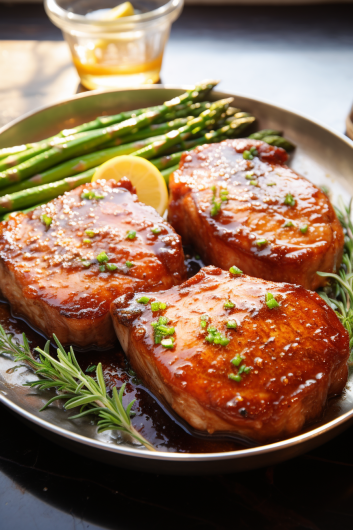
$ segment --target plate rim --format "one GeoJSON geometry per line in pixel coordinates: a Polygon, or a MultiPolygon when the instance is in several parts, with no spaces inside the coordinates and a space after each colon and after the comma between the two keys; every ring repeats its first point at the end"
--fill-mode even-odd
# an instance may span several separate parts
{"type": "MultiPolygon", "coordinates": [[[[121,444],[109,443],[69,431],[35,415],[13,402],[0,391],[0,403],[35,425],[59,436],[85,445],[103,451],[129,457],[140,457],[150,460],[168,461],[172,462],[185,461],[201,462],[235,460],[260,456],[282,450],[294,448],[304,442],[308,442],[316,437],[321,436],[344,424],[349,425],[349,420],[353,420],[353,409],[322,425],[303,433],[287,439],[259,446],[231,451],[211,453],[181,453],[165,451],[150,451],[144,448],[136,447],[128,447],[121,444]]],[[[100,94],[111,94],[119,92],[169,89],[174,90],[187,90],[195,86],[188,84],[155,84],[129,88],[127,87],[109,90],[97,90],[76,94],[68,98],[64,98],[55,103],[39,107],[20,116],[0,128],[0,135],[12,127],[29,118],[39,113],[78,99],[88,98],[100,94]]],[[[299,113],[290,108],[277,105],[271,102],[238,93],[224,92],[220,90],[214,90],[212,94],[221,94],[238,97],[284,111],[305,120],[335,136],[353,149],[353,141],[345,135],[328,127],[321,122],[305,114],[299,113]]]]}

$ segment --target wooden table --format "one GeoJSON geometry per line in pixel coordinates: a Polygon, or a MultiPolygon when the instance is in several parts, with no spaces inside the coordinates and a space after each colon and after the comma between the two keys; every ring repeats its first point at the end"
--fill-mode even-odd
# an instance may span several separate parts
{"type": "MultiPolygon", "coordinates": [[[[27,427],[5,409],[0,407],[0,530],[133,529],[178,529],[227,530],[233,528],[241,530],[349,530],[353,524],[353,491],[351,474],[353,469],[353,429],[311,453],[274,467],[236,475],[196,478],[156,476],[130,472],[91,462],[50,443],[27,427]]],[[[353,55],[352,6],[336,4],[329,6],[271,8],[243,7],[205,8],[188,7],[173,28],[162,71],[162,81],[166,83],[191,83],[209,76],[222,78],[221,88],[268,100],[307,114],[344,133],[344,119],[353,100],[353,55]]],[[[0,5],[0,120],[2,124],[35,107],[55,102],[80,90],[78,79],[59,31],[51,25],[38,5],[17,6],[0,5]]]]}

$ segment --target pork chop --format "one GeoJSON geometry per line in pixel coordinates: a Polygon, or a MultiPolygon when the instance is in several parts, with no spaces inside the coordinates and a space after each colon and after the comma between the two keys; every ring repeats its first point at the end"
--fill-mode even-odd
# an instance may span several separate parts
{"type": "Polygon", "coordinates": [[[347,380],[349,348],[348,334],[331,308],[315,293],[296,285],[270,282],[249,277],[232,267],[234,274],[214,267],[207,267],[181,285],[159,293],[127,294],[113,302],[111,309],[115,329],[124,350],[134,369],[156,396],[160,396],[183,418],[196,429],[213,433],[217,431],[229,431],[254,440],[267,441],[295,434],[302,429],[304,424],[319,417],[329,396],[341,393],[347,380]]]}
{"type": "Polygon", "coordinates": [[[82,186],[27,214],[19,214],[0,224],[0,289],[11,305],[13,311],[24,318],[28,323],[48,337],[55,333],[63,343],[81,347],[92,346],[109,347],[116,339],[109,311],[112,300],[125,293],[143,290],[157,291],[170,288],[186,279],[183,251],[180,238],[169,224],[162,219],[153,208],[139,202],[129,181],[124,178],[124,182],[102,181],[82,186]]]}
{"type": "Polygon", "coordinates": [[[218,266],[226,270],[235,263],[239,265],[246,274],[268,280],[295,283],[313,290],[325,283],[326,279],[316,274],[317,271],[334,272],[338,270],[342,258],[344,239],[343,231],[329,200],[319,188],[286,166],[287,154],[283,149],[271,146],[263,142],[245,139],[235,139],[216,144],[203,146],[183,155],[179,168],[170,179],[170,191],[169,220],[183,239],[183,243],[192,246],[203,259],[204,263],[218,266]]]}

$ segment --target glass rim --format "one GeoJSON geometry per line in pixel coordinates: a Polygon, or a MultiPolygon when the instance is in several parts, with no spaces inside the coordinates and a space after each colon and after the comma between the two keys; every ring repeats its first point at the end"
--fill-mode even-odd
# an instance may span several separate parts
{"type": "Polygon", "coordinates": [[[160,7],[151,11],[145,13],[124,17],[114,20],[103,20],[87,18],[86,16],[77,14],[70,12],[59,6],[56,0],[45,0],[45,7],[48,13],[57,17],[64,22],[81,24],[85,26],[92,26],[92,25],[108,29],[128,26],[141,23],[150,22],[162,17],[167,16],[183,6],[184,0],[170,0],[160,7]]]}

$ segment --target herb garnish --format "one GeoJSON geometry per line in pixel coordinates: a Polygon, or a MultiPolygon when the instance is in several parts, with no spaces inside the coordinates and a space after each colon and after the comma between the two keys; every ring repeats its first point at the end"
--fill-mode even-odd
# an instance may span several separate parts
{"type": "Polygon", "coordinates": [[[264,246],[268,244],[268,240],[264,239],[262,239],[255,241],[255,242],[258,247],[260,247],[264,246]]]}
{"type": "Polygon", "coordinates": [[[277,302],[272,293],[268,292],[270,293],[266,293],[265,299],[267,307],[270,309],[276,308],[280,306],[281,305],[277,302]]]}
{"type": "Polygon", "coordinates": [[[169,321],[166,316],[161,316],[158,320],[151,323],[154,331],[154,344],[160,344],[166,348],[174,348],[174,338],[170,336],[175,334],[175,328],[171,326],[169,328],[167,325],[169,321]]]}
{"type": "Polygon", "coordinates": [[[94,200],[92,199],[99,200],[104,199],[104,195],[100,195],[98,194],[93,190],[88,190],[90,191],[86,191],[81,194],[81,198],[83,199],[94,200]]]}
{"type": "Polygon", "coordinates": [[[161,228],[157,226],[151,228],[151,232],[155,235],[157,235],[161,233],[161,228]]]}
{"type": "Polygon", "coordinates": [[[47,227],[45,228],[49,228],[52,222],[52,218],[49,216],[45,214],[43,214],[41,215],[41,219],[42,223],[47,227]]]}
{"type": "Polygon", "coordinates": [[[241,382],[242,379],[241,374],[248,374],[251,372],[252,368],[243,364],[243,359],[239,354],[231,360],[231,363],[235,366],[240,368],[238,368],[238,372],[237,374],[229,373],[228,378],[237,382],[241,382]]]}
{"type": "Polygon", "coordinates": [[[308,230],[308,224],[304,225],[300,227],[300,231],[301,233],[306,234],[308,230]]]}
{"type": "Polygon", "coordinates": [[[166,303],[157,301],[155,301],[151,303],[151,308],[152,312],[156,312],[157,311],[166,309],[166,303]]]}
{"type": "Polygon", "coordinates": [[[86,373],[90,373],[96,370],[97,369],[97,365],[91,365],[87,367],[85,371],[86,373]]]}
{"type": "Polygon", "coordinates": [[[288,228],[290,227],[293,227],[294,225],[292,221],[286,221],[284,225],[282,226],[288,228]]]}
{"type": "Polygon", "coordinates": [[[131,231],[127,231],[126,238],[126,239],[133,240],[136,238],[136,231],[134,230],[129,230],[131,231]]]}
{"type": "Polygon", "coordinates": [[[235,305],[231,300],[227,300],[224,304],[224,308],[227,309],[231,309],[235,307],[235,305]]]}
{"type": "Polygon", "coordinates": [[[243,158],[247,160],[251,160],[256,156],[258,156],[258,152],[255,146],[253,146],[249,149],[251,150],[245,150],[243,153],[243,158]]]}
{"type": "Polygon", "coordinates": [[[243,271],[236,266],[232,266],[231,268],[230,266],[229,272],[234,275],[242,275],[243,273],[243,271]]]}
{"type": "Polygon", "coordinates": [[[91,238],[95,236],[96,234],[96,232],[95,231],[90,229],[86,229],[85,232],[86,235],[91,238]]]}
{"type": "Polygon", "coordinates": [[[204,338],[207,342],[217,344],[223,346],[227,346],[231,340],[227,338],[227,337],[223,335],[214,327],[208,327],[207,331],[208,335],[204,338]]]}
{"type": "Polygon", "coordinates": [[[284,199],[284,204],[291,207],[295,206],[296,202],[292,194],[291,193],[287,193],[284,199]]]}
{"type": "Polygon", "coordinates": [[[207,327],[207,323],[208,323],[210,319],[209,315],[205,314],[203,314],[200,318],[200,324],[203,329],[207,327]]]}
{"type": "Polygon", "coordinates": [[[144,304],[148,304],[148,303],[150,299],[150,298],[146,296],[143,296],[136,301],[139,303],[144,304]]]}
{"type": "Polygon", "coordinates": [[[84,373],[77,361],[72,346],[67,353],[55,335],[52,336],[57,345],[57,360],[49,354],[50,341],[47,342],[43,350],[39,348],[34,348],[39,354],[39,360],[34,359],[26,336],[23,332],[23,345],[15,344],[11,335],[7,335],[4,329],[0,325],[0,353],[12,356],[16,362],[24,363],[32,369],[41,379],[27,383],[25,386],[36,387],[40,390],[55,388],[60,392],[48,401],[41,411],[57,400],[67,401],[63,407],[67,410],[81,406],[80,413],[69,419],[76,419],[90,414],[98,416],[98,432],[103,432],[107,430],[119,430],[126,433],[150,450],[154,451],[153,446],[141,435],[135,429],[131,424],[131,418],[134,414],[131,409],[134,401],[130,402],[126,409],[123,405],[122,400],[126,384],[122,385],[119,392],[114,386],[111,398],[108,394],[104,380],[102,364],[98,364],[96,370],[96,380],[84,373]]]}
{"type": "Polygon", "coordinates": [[[237,324],[235,320],[229,320],[226,325],[228,329],[237,329],[237,324]]]}
{"type": "Polygon", "coordinates": [[[135,265],[134,263],[130,261],[126,261],[126,266],[129,268],[131,268],[135,266],[135,265]]]}
{"type": "Polygon", "coordinates": [[[341,197],[338,200],[339,207],[335,208],[337,216],[343,227],[345,234],[345,242],[342,263],[338,274],[323,272],[317,272],[318,275],[332,279],[330,283],[326,286],[318,293],[334,311],[349,334],[349,341],[350,355],[349,364],[353,364],[353,233],[352,212],[352,198],[347,206],[345,206],[341,197]]]}
{"type": "Polygon", "coordinates": [[[109,258],[105,251],[102,251],[96,258],[99,263],[104,263],[109,261],[109,258]]]}

